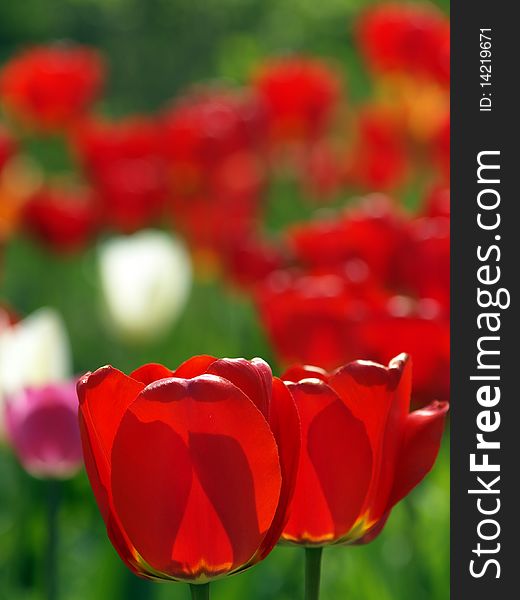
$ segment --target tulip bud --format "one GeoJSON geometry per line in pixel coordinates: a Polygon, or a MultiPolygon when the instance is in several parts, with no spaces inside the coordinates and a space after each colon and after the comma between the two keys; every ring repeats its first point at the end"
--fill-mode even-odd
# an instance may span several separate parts
{"type": "Polygon", "coordinates": [[[159,231],[145,230],[130,236],[112,239],[102,245],[99,252],[99,267],[105,305],[110,323],[116,334],[124,338],[141,341],[148,341],[157,337],[177,319],[185,306],[190,290],[192,278],[191,262],[185,246],[171,235],[159,231]]]}

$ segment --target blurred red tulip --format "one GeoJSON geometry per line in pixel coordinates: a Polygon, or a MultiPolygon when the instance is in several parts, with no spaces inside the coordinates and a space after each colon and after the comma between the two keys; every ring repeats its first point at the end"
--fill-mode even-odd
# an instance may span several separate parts
{"type": "MultiPolygon", "coordinates": [[[[222,159],[263,145],[264,131],[264,116],[262,107],[255,97],[243,92],[219,87],[213,88],[209,87],[196,89],[177,100],[164,115],[162,126],[164,152],[175,172],[175,167],[191,165],[210,169],[217,166],[222,159]]],[[[174,185],[183,183],[174,179],[174,185]]]]}
{"type": "Polygon", "coordinates": [[[445,216],[412,219],[408,228],[408,239],[401,246],[395,261],[398,285],[402,291],[418,298],[431,298],[440,303],[449,312],[450,298],[450,218],[445,216]]]}
{"type": "Polygon", "coordinates": [[[262,170],[255,155],[245,154],[236,154],[221,162],[218,169],[211,173],[198,174],[204,178],[199,182],[202,188],[196,194],[179,195],[173,194],[170,199],[172,225],[176,230],[180,230],[194,247],[215,252],[217,255],[229,249],[239,240],[252,234],[259,220],[262,180],[262,170]]]}
{"type": "Polygon", "coordinates": [[[403,128],[396,123],[392,116],[373,108],[365,110],[358,115],[357,122],[357,132],[353,146],[349,150],[346,158],[345,171],[346,184],[370,191],[386,191],[394,189],[403,183],[409,173],[410,165],[410,158],[406,145],[403,133],[403,128]]]}
{"type": "Polygon", "coordinates": [[[162,130],[163,152],[167,161],[172,225],[184,234],[192,245],[200,249],[219,252],[232,244],[234,239],[241,239],[253,231],[257,222],[260,198],[264,177],[262,154],[263,139],[262,112],[257,101],[251,96],[223,89],[201,89],[187,95],[175,104],[164,116],[162,130]]]}
{"type": "Polygon", "coordinates": [[[74,252],[83,249],[96,233],[99,225],[98,207],[95,199],[90,191],[51,187],[40,191],[25,204],[22,213],[22,226],[35,238],[57,252],[74,252]]]}
{"type": "Polygon", "coordinates": [[[425,200],[422,214],[427,217],[443,217],[450,218],[450,188],[439,185],[435,185],[428,193],[425,200]]]}
{"type": "Polygon", "coordinates": [[[269,136],[273,144],[304,143],[316,140],[326,131],[331,122],[340,94],[340,82],[334,70],[325,63],[317,59],[302,57],[291,57],[271,60],[262,65],[256,75],[253,85],[266,106],[269,136]]]}
{"type": "Polygon", "coordinates": [[[115,122],[90,120],[82,123],[75,132],[74,144],[93,186],[99,194],[104,221],[109,225],[125,233],[130,233],[147,226],[157,220],[162,213],[167,195],[165,162],[161,154],[160,127],[154,120],[146,117],[134,116],[115,122]]]}
{"type": "Polygon", "coordinates": [[[5,64],[0,74],[0,99],[5,105],[7,109],[29,125],[45,130],[61,129],[69,125],[78,117],[83,115],[97,97],[103,85],[105,70],[101,56],[95,50],[85,47],[73,45],[56,45],[54,46],[39,46],[24,50],[5,64]]]}
{"type": "Polygon", "coordinates": [[[418,300],[386,295],[381,289],[369,288],[362,292],[339,275],[304,276],[293,280],[285,287],[279,284],[281,277],[278,273],[261,287],[258,297],[259,311],[269,336],[280,358],[285,364],[295,361],[333,368],[347,361],[364,356],[372,360],[383,361],[394,355],[399,346],[416,356],[416,372],[414,405],[421,405],[436,397],[444,400],[449,398],[449,317],[440,304],[431,299],[418,300]]]}
{"type": "Polygon", "coordinates": [[[365,268],[368,274],[386,282],[391,276],[397,254],[407,239],[407,223],[403,214],[397,210],[389,198],[383,195],[373,194],[351,208],[347,208],[341,216],[336,214],[327,219],[315,220],[290,227],[287,234],[289,246],[301,264],[311,268],[317,267],[358,266],[358,270],[365,268]]]}
{"type": "Polygon", "coordinates": [[[41,387],[30,387],[6,399],[5,422],[8,438],[25,469],[35,477],[56,478],[65,478],[74,475],[80,468],[82,464],[81,442],[77,420],[77,410],[78,404],[75,388],[75,382],[49,384],[41,387]]]}
{"type": "Polygon", "coordinates": [[[296,402],[302,426],[302,449],[295,492],[290,506],[289,519],[282,536],[283,541],[308,546],[320,546],[342,543],[363,543],[371,540],[381,531],[393,506],[410,492],[432,468],[439,450],[448,404],[435,402],[424,408],[409,414],[411,387],[411,363],[403,353],[391,361],[388,367],[365,361],[352,362],[329,374],[316,367],[293,367],[283,376],[296,402]]]}
{"type": "Polygon", "coordinates": [[[432,78],[449,85],[450,30],[449,21],[435,6],[393,2],[380,4],[366,10],[357,23],[357,36],[360,49],[372,69],[378,73],[403,72],[409,75],[432,78]]]}
{"type": "Polygon", "coordinates": [[[78,386],[80,402],[80,423],[87,472],[112,543],[128,567],[142,577],[199,583],[246,569],[265,557],[276,543],[287,520],[287,508],[293,493],[300,446],[299,420],[292,397],[282,382],[272,376],[269,366],[260,359],[220,359],[200,355],[187,361],[174,372],[160,365],[145,365],[127,376],[111,367],[105,367],[83,377],[78,386]]]}
{"type": "Polygon", "coordinates": [[[327,368],[332,368],[364,355],[358,330],[375,313],[383,310],[386,294],[364,277],[368,270],[353,265],[351,278],[347,272],[308,274],[299,272],[281,271],[275,273],[258,287],[257,302],[264,326],[279,356],[285,364],[295,362],[314,364],[327,368]],[[357,279],[358,274],[363,277],[357,279]]]}
{"type": "Polygon", "coordinates": [[[375,312],[356,330],[359,346],[364,355],[357,352],[357,356],[363,355],[378,362],[387,362],[394,355],[398,345],[414,358],[414,393],[412,399],[413,406],[424,406],[434,399],[448,400],[450,391],[450,326],[448,310],[435,300],[427,298],[417,300],[403,296],[393,296],[387,300],[384,310],[375,312]]]}
{"type": "Polygon", "coordinates": [[[231,246],[226,249],[223,258],[226,272],[232,282],[243,288],[250,288],[263,281],[275,271],[281,268],[285,263],[285,258],[283,250],[275,243],[253,237],[248,237],[241,240],[237,239],[231,246]]]}

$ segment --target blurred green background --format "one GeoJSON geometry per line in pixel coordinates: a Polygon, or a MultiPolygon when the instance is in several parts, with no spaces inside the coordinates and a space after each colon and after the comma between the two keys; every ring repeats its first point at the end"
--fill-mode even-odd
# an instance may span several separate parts
{"type": "MultiPolygon", "coordinates": [[[[244,82],[257,62],[268,56],[297,51],[329,58],[339,65],[352,100],[369,96],[371,84],[352,45],[351,30],[354,16],[369,2],[361,0],[116,0],[24,0],[20,2],[0,2],[0,62],[25,45],[65,38],[93,45],[105,52],[110,68],[108,89],[100,110],[113,115],[156,110],[190,84],[215,79],[244,82]]],[[[191,355],[205,353],[221,356],[262,356],[277,366],[248,299],[218,283],[200,282],[195,285],[186,311],[165,338],[153,346],[127,346],[111,337],[103,321],[98,289],[95,247],[73,259],[52,255],[30,241],[19,237],[7,246],[2,296],[23,315],[45,305],[56,307],[64,316],[71,337],[75,369],[79,374],[110,362],[126,372],[149,360],[174,366],[191,355]]],[[[426,481],[395,509],[383,534],[369,546],[328,548],[324,554],[322,594],[323,600],[444,600],[449,597],[449,449],[446,440],[435,468],[426,481]]],[[[63,600],[129,600],[189,598],[188,586],[145,583],[127,572],[109,543],[84,473],[62,486],[60,557],[60,584],[63,600]]],[[[45,518],[45,485],[23,473],[7,449],[0,447],[0,600],[37,600],[43,597],[45,518]]],[[[298,548],[278,547],[264,562],[247,573],[213,584],[212,596],[217,600],[295,599],[303,596],[303,553],[298,548]]],[[[275,229],[280,221],[301,219],[302,204],[294,200],[294,191],[283,187],[272,190],[270,207],[284,206],[283,214],[273,209],[267,220],[275,229]]],[[[448,11],[448,1],[436,3],[448,11]]],[[[39,158],[45,162],[45,150],[39,150],[39,158]]]]}

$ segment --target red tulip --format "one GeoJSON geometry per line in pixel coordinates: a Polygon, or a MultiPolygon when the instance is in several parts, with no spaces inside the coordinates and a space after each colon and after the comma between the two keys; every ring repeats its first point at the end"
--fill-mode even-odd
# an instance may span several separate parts
{"type": "Polygon", "coordinates": [[[316,220],[296,225],[288,229],[288,243],[299,261],[308,267],[335,267],[354,263],[363,264],[370,274],[381,280],[388,280],[391,276],[396,255],[407,238],[407,224],[403,214],[396,210],[390,199],[382,195],[374,194],[365,198],[362,203],[348,209],[342,214],[333,218],[316,220]]]}
{"type": "MultiPolygon", "coordinates": [[[[201,88],[188,93],[173,104],[163,117],[163,134],[164,152],[171,164],[174,171],[177,166],[189,166],[211,168],[216,167],[223,158],[261,146],[263,142],[264,117],[262,108],[257,99],[253,96],[225,88],[201,88]]],[[[189,186],[190,181],[185,179],[185,184],[189,186]]],[[[182,184],[181,180],[172,183],[182,184]]]]}
{"type": "Polygon", "coordinates": [[[130,233],[149,225],[158,219],[164,207],[167,195],[165,163],[161,153],[160,130],[157,124],[153,120],[143,117],[133,117],[117,122],[87,121],[77,129],[74,139],[76,149],[89,177],[101,200],[102,214],[106,223],[125,233],[130,233]]]}
{"type": "Polygon", "coordinates": [[[345,168],[346,183],[370,191],[386,191],[394,189],[401,185],[408,175],[410,164],[410,159],[403,134],[403,127],[397,124],[392,116],[376,109],[364,110],[359,116],[357,123],[357,136],[347,156],[345,168]]]}
{"type": "Polygon", "coordinates": [[[409,225],[408,238],[402,245],[396,259],[395,267],[398,284],[406,293],[419,298],[428,298],[436,300],[448,311],[450,302],[450,218],[445,216],[426,218],[418,218],[411,221],[409,225]]]}
{"type": "Polygon", "coordinates": [[[302,57],[292,57],[273,60],[262,65],[254,80],[254,86],[266,107],[270,139],[275,145],[279,143],[310,142],[321,136],[329,126],[339,97],[340,85],[337,75],[329,66],[319,60],[302,57]]]}
{"type": "Polygon", "coordinates": [[[264,281],[274,272],[282,267],[285,262],[284,252],[275,243],[253,237],[246,237],[248,238],[234,240],[233,243],[226,251],[223,258],[226,271],[231,281],[239,286],[244,288],[253,287],[258,283],[264,281]]]}
{"type": "Polygon", "coordinates": [[[357,35],[361,51],[374,71],[379,73],[402,72],[415,76],[432,78],[449,85],[449,69],[450,35],[449,20],[437,8],[430,6],[399,3],[386,3],[369,8],[359,20],[357,26],[357,35]]]}
{"type": "MultiPolygon", "coordinates": [[[[284,363],[299,362],[319,365],[326,368],[334,368],[345,362],[365,355],[358,330],[374,313],[383,310],[386,294],[365,279],[357,280],[342,273],[303,274],[299,272],[281,271],[275,273],[260,286],[257,293],[257,301],[261,317],[277,353],[284,363]]],[[[367,275],[367,270],[354,265],[353,275],[367,275]]]]}
{"type": "Polygon", "coordinates": [[[31,125],[46,130],[63,129],[86,112],[98,95],[103,83],[105,71],[103,61],[96,51],[82,46],[56,46],[36,47],[24,50],[5,64],[0,74],[0,98],[9,110],[31,125]]]}
{"type": "Polygon", "coordinates": [[[263,174],[261,167],[256,157],[251,153],[235,154],[220,162],[216,170],[199,172],[201,189],[183,195],[173,192],[170,198],[172,226],[181,231],[195,248],[211,251],[219,254],[234,246],[239,240],[252,235],[259,220],[260,204],[263,174]]]}
{"type": "Polygon", "coordinates": [[[429,298],[417,300],[403,296],[394,296],[388,299],[384,310],[372,315],[356,330],[359,346],[357,356],[362,355],[383,363],[391,359],[399,346],[406,349],[407,353],[414,357],[414,389],[413,406],[423,406],[433,399],[448,400],[450,391],[450,331],[449,312],[438,302],[429,298]]]}
{"type": "Polygon", "coordinates": [[[365,361],[352,362],[329,374],[316,367],[297,366],[288,370],[283,377],[295,399],[302,425],[302,449],[295,492],[290,506],[289,519],[282,536],[283,541],[308,546],[367,542],[380,532],[393,506],[408,494],[432,468],[440,446],[447,404],[435,402],[420,410],[409,413],[411,386],[411,365],[407,355],[401,354],[390,362],[388,367],[365,361]]]}
{"type": "Polygon", "coordinates": [[[200,356],[186,361],[174,372],[160,365],[145,365],[128,376],[108,366],[86,375],[79,382],[80,422],[87,472],[112,543],[128,567],[141,577],[199,583],[246,569],[265,557],[276,543],[286,522],[287,508],[293,493],[300,442],[298,417],[291,395],[280,380],[273,378],[269,367],[263,360],[225,359],[200,356]]]}
{"type": "Polygon", "coordinates": [[[334,218],[315,220],[293,226],[288,230],[286,241],[301,269],[281,269],[262,282],[256,291],[256,298],[261,317],[280,359],[286,364],[293,362],[311,363],[329,369],[362,357],[379,362],[386,362],[402,349],[414,356],[416,372],[414,401],[423,404],[436,397],[444,401],[449,395],[449,302],[450,298],[449,219],[445,216],[412,218],[397,210],[385,196],[373,195],[334,218]]]}
{"type": "Polygon", "coordinates": [[[49,188],[42,190],[28,201],[22,212],[22,221],[25,228],[31,235],[57,252],[73,252],[83,249],[95,234],[99,224],[98,206],[92,194],[88,192],[56,188],[49,188]]]}
{"type": "MultiPolygon", "coordinates": [[[[297,361],[331,369],[362,356],[374,361],[387,362],[401,347],[415,357],[416,373],[414,403],[423,405],[436,397],[443,400],[449,398],[449,321],[447,308],[432,298],[417,299],[394,295],[371,278],[354,280],[348,272],[338,270],[334,272],[323,272],[312,275],[285,271],[275,273],[258,288],[257,302],[262,320],[280,359],[286,364],[297,361]]],[[[352,267],[353,276],[368,272],[355,263],[352,267]]]]}
{"type": "Polygon", "coordinates": [[[223,89],[203,89],[190,93],[172,106],[163,118],[163,150],[168,166],[168,175],[172,224],[176,230],[180,230],[194,246],[200,249],[219,252],[229,247],[233,240],[249,236],[256,226],[264,174],[262,159],[263,133],[261,108],[256,99],[250,96],[223,89]]]}
{"type": "Polygon", "coordinates": [[[436,185],[427,195],[424,203],[424,207],[422,212],[425,217],[443,217],[450,218],[450,188],[440,185],[436,185]]]}

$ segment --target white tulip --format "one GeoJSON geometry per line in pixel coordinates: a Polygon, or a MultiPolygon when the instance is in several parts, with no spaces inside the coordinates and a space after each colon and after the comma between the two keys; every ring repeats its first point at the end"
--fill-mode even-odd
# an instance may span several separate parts
{"type": "Polygon", "coordinates": [[[133,235],[114,238],[102,244],[99,250],[99,267],[104,300],[110,324],[115,333],[124,338],[135,340],[151,340],[159,336],[177,320],[185,306],[191,289],[192,273],[190,257],[184,244],[172,235],[156,230],[143,230],[133,235]]]}
{"type": "Polygon", "coordinates": [[[61,317],[56,311],[50,308],[42,308],[33,313],[28,317],[12,326],[4,326],[0,328],[0,433],[3,428],[2,424],[4,411],[3,403],[6,397],[17,393],[26,387],[39,385],[67,380],[71,375],[71,355],[68,337],[65,326],[61,317]]]}

